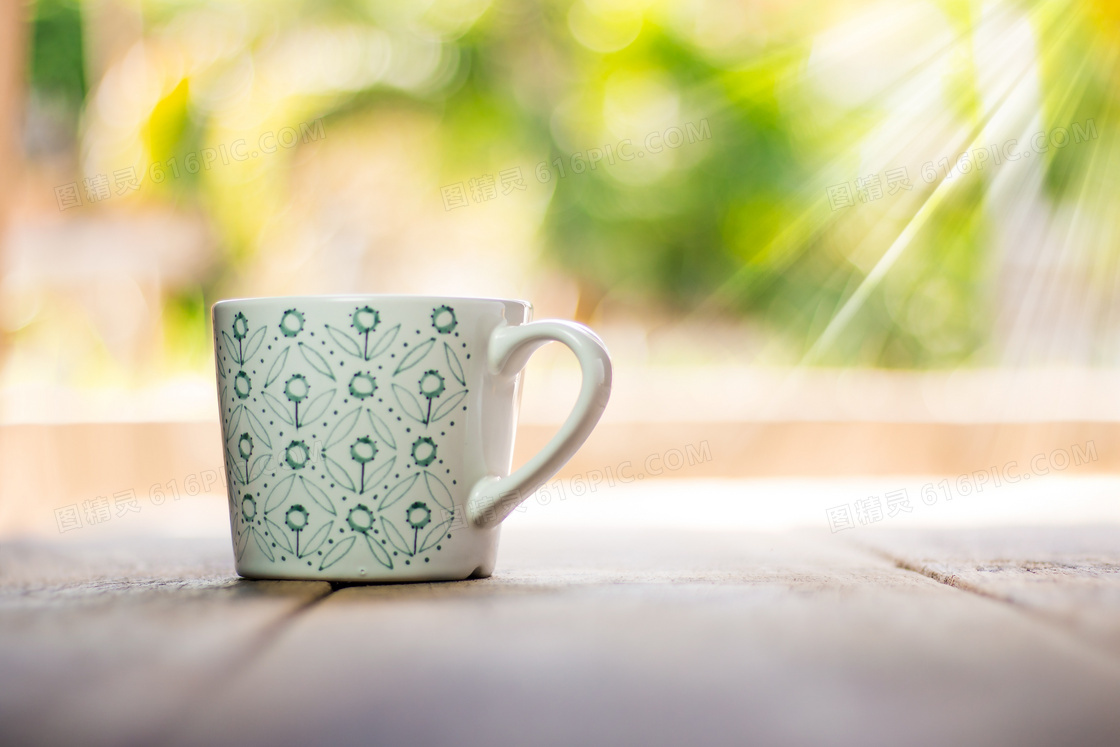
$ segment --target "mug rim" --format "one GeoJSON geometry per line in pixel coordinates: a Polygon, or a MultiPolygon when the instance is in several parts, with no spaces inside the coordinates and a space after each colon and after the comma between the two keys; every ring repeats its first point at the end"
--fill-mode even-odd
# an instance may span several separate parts
{"type": "Polygon", "coordinates": [[[215,310],[220,306],[274,302],[353,302],[357,300],[366,300],[375,299],[379,302],[406,301],[441,302],[465,303],[479,302],[521,305],[527,309],[532,309],[532,303],[526,300],[509,298],[418,294],[402,294],[353,293],[349,294],[327,294],[264,296],[222,299],[212,303],[211,310],[215,310]]]}

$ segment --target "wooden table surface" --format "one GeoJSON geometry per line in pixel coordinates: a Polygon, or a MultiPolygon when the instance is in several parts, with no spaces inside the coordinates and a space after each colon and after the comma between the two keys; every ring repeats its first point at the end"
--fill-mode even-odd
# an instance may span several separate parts
{"type": "Polygon", "coordinates": [[[811,529],[767,533],[531,525],[506,528],[494,578],[456,583],[342,587],[310,582],[255,582],[235,577],[228,541],[163,539],[89,542],[8,541],[0,545],[0,743],[59,745],[428,745],[585,744],[1120,745],[1120,527],[895,530],[846,535],[811,529]]]}

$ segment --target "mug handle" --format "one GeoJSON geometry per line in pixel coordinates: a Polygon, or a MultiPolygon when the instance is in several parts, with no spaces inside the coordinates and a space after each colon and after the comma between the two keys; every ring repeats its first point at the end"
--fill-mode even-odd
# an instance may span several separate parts
{"type": "Polygon", "coordinates": [[[592,330],[578,323],[560,320],[543,320],[515,326],[501,325],[491,334],[487,362],[488,373],[495,377],[511,379],[519,374],[535,350],[554,340],[566,345],[577,357],[582,373],[582,384],[575,406],[565,422],[543,449],[507,477],[485,476],[471,490],[467,504],[467,517],[472,525],[482,528],[494,527],[566,464],[588,437],[598,421],[608,402],[612,379],[612,367],[605,345],[592,330]]]}

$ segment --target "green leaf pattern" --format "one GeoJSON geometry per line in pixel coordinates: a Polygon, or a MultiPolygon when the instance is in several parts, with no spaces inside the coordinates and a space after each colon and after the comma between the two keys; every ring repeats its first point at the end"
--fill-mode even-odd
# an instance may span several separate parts
{"type": "Polygon", "coordinates": [[[417,346],[407,353],[395,370],[394,375],[397,375],[418,365],[427,355],[435,344],[435,338],[432,338],[427,341],[417,346]]]}
{"type": "Polygon", "coordinates": [[[300,342],[298,345],[299,351],[306,362],[317,372],[334,380],[335,378],[333,371],[325,359],[320,353],[304,343],[300,342]]]}
{"type": "Polygon", "coordinates": [[[269,387],[278,379],[283,371],[289,352],[289,348],[284,348],[276,357],[273,362],[266,377],[264,386],[269,387]]]}

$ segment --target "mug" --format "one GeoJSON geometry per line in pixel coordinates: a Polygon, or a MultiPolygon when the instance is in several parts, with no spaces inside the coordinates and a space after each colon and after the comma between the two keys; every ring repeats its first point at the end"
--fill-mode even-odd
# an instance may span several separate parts
{"type": "Polygon", "coordinates": [[[530,321],[532,305],[519,300],[379,295],[225,299],[212,308],[221,427],[236,570],[243,577],[365,582],[448,580],[489,577],[495,567],[500,522],[569,460],[595,427],[608,401],[613,370],[603,342],[586,326],[563,320],[530,321]],[[544,448],[510,475],[522,370],[534,350],[554,340],[573,350],[582,370],[582,385],[573,412],[544,448]]]}

